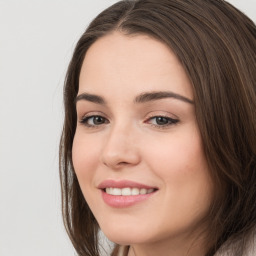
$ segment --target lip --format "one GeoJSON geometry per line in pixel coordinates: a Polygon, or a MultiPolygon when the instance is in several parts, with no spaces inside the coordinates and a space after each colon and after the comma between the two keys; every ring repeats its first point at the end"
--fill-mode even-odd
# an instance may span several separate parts
{"type": "Polygon", "coordinates": [[[158,188],[143,184],[132,181],[126,180],[117,181],[113,180],[106,180],[99,184],[98,189],[100,189],[103,200],[107,205],[116,208],[122,208],[129,207],[144,201],[148,199],[153,195],[155,194],[158,188]],[[153,193],[127,196],[113,195],[108,194],[105,192],[105,188],[128,188],[136,188],[143,189],[141,188],[150,189],[154,189],[153,193]]]}

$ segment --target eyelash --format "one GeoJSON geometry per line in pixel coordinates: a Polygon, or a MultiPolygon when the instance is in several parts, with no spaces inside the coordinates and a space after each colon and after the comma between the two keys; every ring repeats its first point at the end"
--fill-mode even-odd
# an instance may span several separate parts
{"type": "Polygon", "coordinates": [[[100,115],[89,115],[91,116],[86,116],[81,119],[80,122],[82,124],[89,128],[96,128],[101,125],[105,123],[109,123],[109,121],[104,117],[100,115]],[[104,123],[98,124],[90,124],[87,122],[91,119],[94,119],[95,121],[95,118],[100,118],[104,120],[104,123]]]}
{"type": "MultiPolygon", "coordinates": [[[[149,124],[160,129],[168,128],[168,127],[176,124],[180,121],[178,119],[174,119],[167,116],[161,115],[157,115],[149,118],[144,122],[149,124]],[[157,119],[155,122],[156,124],[150,124],[150,121],[157,118],[160,119],[158,118],[165,119],[163,120],[167,123],[161,125],[157,123],[157,119]]],[[[97,128],[102,125],[105,124],[109,123],[109,121],[104,117],[100,115],[89,115],[91,116],[86,116],[81,119],[80,122],[82,124],[88,128],[97,128]],[[96,118],[100,118],[102,119],[102,123],[96,124],[89,124],[90,119],[92,119],[94,123],[95,119],[96,118]]],[[[158,121],[160,121],[159,119],[158,121]]]]}
{"type": "Polygon", "coordinates": [[[163,115],[155,115],[157,116],[153,116],[147,119],[146,122],[147,123],[152,120],[155,119],[155,122],[156,124],[152,124],[151,122],[150,126],[151,125],[158,128],[162,129],[169,128],[167,127],[172,126],[178,123],[179,121],[180,120],[176,119],[163,115]],[[163,125],[157,124],[157,123],[157,119],[159,119],[159,118],[163,119],[168,123],[162,124],[163,125]]]}

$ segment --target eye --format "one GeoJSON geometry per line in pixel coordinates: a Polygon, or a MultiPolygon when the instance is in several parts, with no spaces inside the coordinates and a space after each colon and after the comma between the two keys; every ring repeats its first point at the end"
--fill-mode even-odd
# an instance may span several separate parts
{"type": "Polygon", "coordinates": [[[159,126],[164,127],[168,126],[173,125],[179,122],[179,120],[164,116],[156,116],[149,118],[146,122],[151,124],[155,126],[159,126]]]}
{"type": "Polygon", "coordinates": [[[98,115],[94,115],[92,116],[87,116],[83,118],[80,122],[81,123],[86,126],[88,127],[92,127],[99,126],[110,122],[104,117],[98,115]]]}

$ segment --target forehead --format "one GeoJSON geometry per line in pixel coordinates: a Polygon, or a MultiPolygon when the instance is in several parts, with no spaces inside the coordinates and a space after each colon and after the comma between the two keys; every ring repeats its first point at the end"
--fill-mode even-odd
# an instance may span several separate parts
{"type": "Polygon", "coordinates": [[[80,75],[79,84],[79,92],[87,91],[95,93],[105,92],[108,90],[124,92],[124,90],[131,91],[135,93],[140,93],[140,91],[149,91],[170,90],[190,98],[193,98],[190,82],[180,62],[170,48],[163,43],[146,35],[124,35],[119,32],[114,32],[99,39],[89,48],[84,59],[80,75]]]}

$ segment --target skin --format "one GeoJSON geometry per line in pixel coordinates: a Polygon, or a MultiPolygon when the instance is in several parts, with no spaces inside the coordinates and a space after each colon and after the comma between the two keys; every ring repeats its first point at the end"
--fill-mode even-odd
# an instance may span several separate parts
{"type": "Polygon", "coordinates": [[[128,36],[115,32],[99,39],[90,47],[85,56],[80,75],[78,96],[87,93],[102,97],[106,103],[92,102],[81,97],[77,101],[77,116],[78,122],[73,144],[72,156],[75,171],[84,196],[89,206],[96,218],[102,230],[110,240],[123,245],[130,245],[129,255],[149,256],[153,255],[198,256],[205,252],[204,238],[200,234],[208,225],[201,222],[208,212],[213,193],[213,187],[209,173],[209,169],[203,152],[202,143],[194,111],[193,94],[190,82],[180,62],[171,50],[163,43],[144,35],[128,36]],[[146,200],[129,207],[121,208],[111,207],[103,201],[101,191],[98,186],[101,182],[108,179],[117,180],[129,180],[158,188],[157,192],[146,200]],[[186,98],[187,100],[171,97],[140,102],[134,102],[137,96],[145,93],[158,91],[174,93],[186,98]],[[156,116],[164,116],[163,122],[157,122],[156,116]],[[100,122],[96,122],[94,116],[101,116],[100,122]],[[90,117],[86,122],[80,123],[86,117],[90,117]]]}

